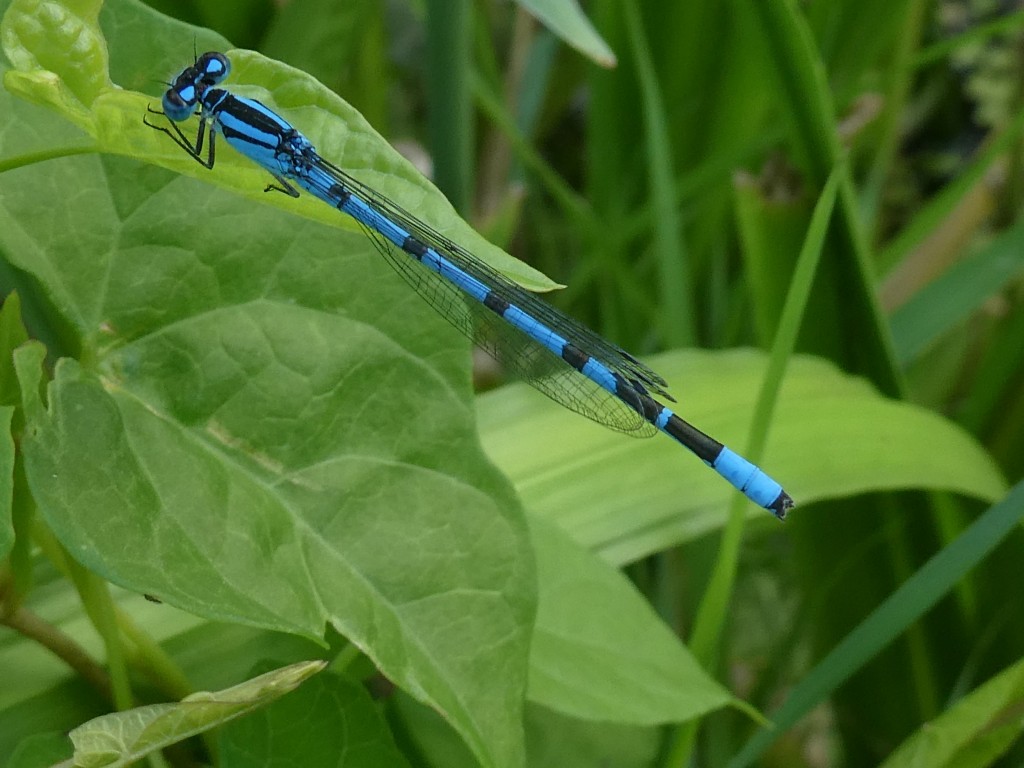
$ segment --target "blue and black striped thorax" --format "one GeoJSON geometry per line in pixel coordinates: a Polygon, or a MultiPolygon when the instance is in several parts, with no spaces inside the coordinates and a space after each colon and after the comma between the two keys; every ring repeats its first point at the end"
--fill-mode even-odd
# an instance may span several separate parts
{"type": "Polygon", "coordinates": [[[304,177],[319,160],[312,143],[300,132],[281,117],[256,100],[234,95],[221,88],[209,87],[202,93],[200,100],[204,111],[211,119],[215,128],[236,150],[287,178],[295,179],[304,177]]]}

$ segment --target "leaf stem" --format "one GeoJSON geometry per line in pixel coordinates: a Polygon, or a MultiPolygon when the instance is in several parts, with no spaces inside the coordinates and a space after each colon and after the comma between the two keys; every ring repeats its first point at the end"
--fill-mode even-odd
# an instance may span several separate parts
{"type": "Polygon", "coordinates": [[[57,627],[22,606],[9,613],[0,614],[0,622],[22,635],[40,644],[64,662],[109,701],[113,695],[110,677],[101,665],[93,659],[83,647],[57,627]]]}

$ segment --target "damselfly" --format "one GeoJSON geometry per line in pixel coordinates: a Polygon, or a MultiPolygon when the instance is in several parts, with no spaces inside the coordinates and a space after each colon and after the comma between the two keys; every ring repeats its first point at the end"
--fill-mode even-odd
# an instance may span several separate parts
{"type": "Polygon", "coordinates": [[[215,137],[220,134],[234,149],[266,169],[276,181],[265,189],[299,197],[299,187],[356,220],[381,254],[435,310],[510,369],[557,402],[614,430],[647,437],[659,430],[680,442],[756,503],[782,518],[793,505],[790,495],[758,467],[692,426],[654,398],[672,399],[665,390],[666,382],[638,359],[558,311],[381,194],[372,190],[320,156],[306,136],[263,104],[217,87],[230,73],[229,59],[219,52],[207,52],[177,76],[162,98],[162,111],[148,110],[167,117],[167,126],[144,122],[169,136],[195,160],[211,170],[215,163],[215,137]],[[177,125],[199,114],[197,138],[191,142],[177,125]]]}

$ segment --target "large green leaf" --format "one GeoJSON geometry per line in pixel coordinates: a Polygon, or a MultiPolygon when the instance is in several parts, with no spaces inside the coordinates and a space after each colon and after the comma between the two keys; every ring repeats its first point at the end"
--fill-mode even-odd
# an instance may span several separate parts
{"type": "MultiPolygon", "coordinates": [[[[478,446],[469,399],[468,346],[386,267],[367,239],[344,224],[329,228],[125,158],[94,155],[32,165],[35,136],[59,134],[60,118],[2,93],[10,130],[0,136],[0,156],[27,166],[0,176],[0,251],[28,280],[71,356],[57,361],[45,404],[38,398],[41,356],[31,347],[22,352],[19,371],[28,425],[23,445],[29,480],[42,517],[71,554],[102,577],[204,616],[319,637],[328,623],[356,644],[396,683],[445,714],[485,765],[516,765],[522,761],[521,715],[535,592],[528,534],[507,482],[487,463],[478,446]]],[[[37,22],[30,3],[14,2],[3,22],[5,50],[27,66],[42,62],[62,72],[83,69],[67,82],[38,69],[6,75],[5,83],[61,109],[108,151],[144,155],[147,147],[172,166],[235,189],[249,186],[252,198],[281,205],[284,196],[260,194],[266,180],[225,151],[213,174],[182,158],[140,122],[150,97],[108,88],[103,77],[86,75],[105,57],[93,3],[77,2],[81,17],[56,4],[37,22]],[[69,29],[80,45],[60,45],[69,29]]],[[[300,74],[242,54],[237,71],[254,73],[309,123],[324,147],[345,145],[341,161],[369,169],[409,208],[421,203],[455,231],[464,228],[437,193],[359,121],[351,131],[335,116],[348,108],[300,74]]],[[[130,1],[107,3],[102,18],[108,35],[127,41],[112,65],[140,82],[169,74],[170,50],[191,50],[191,32],[130,1]]],[[[82,151],[79,137],[47,144],[52,155],[82,151]]],[[[316,215],[345,221],[324,205],[316,215]]]]}
{"type": "Polygon", "coordinates": [[[621,573],[574,543],[564,532],[539,516],[530,522],[536,554],[540,592],[537,621],[532,643],[528,697],[533,701],[580,719],[644,725],[685,721],[732,702],[730,694],[702,670],[683,645],[621,573]]]}
{"type": "MultiPolygon", "coordinates": [[[[699,536],[721,526],[730,489],[716,474],[663,435],[644,441],[625,438],[570,415],[523,386],[494,391],[477,399],[480,428],[486,451],[513,481],[529,513],[556,521],[579,541],[619,565],[699,536]]],[[[971,436],[950,422],[920,407],[884,398],[865,381],[845,374],[823,360],[798,356],[789,363],[762,464],[793,496],[798,509],[813,502],[884,489],[921,488],[953,491],[986,500],[999,499],[1006,485],[993,461],[971,436]]],[[[674,385],[680,401],[677,412],[703,430],[734,447],[742,447],[767,357],[750,349],[725,352],[684,351],[659,356],[648,361],[674,385]]],[[[767,518],[765,512],[750,504],[750,514],[767,518]]]]}
{"type": "MultiPolygon", "coordinates": [[[[111,234],[106,249],[61,250],[31,249],[50,268],[75,276],[56,285],[80,321],[88,364],[65,358],[58,363],[47,410],[27,404],[30,426],[24,445],[31,486],[45,519],[78,560],[114,581],[208,616],[318,636],[327,620],[366,651],[393,679],[447,711],[481,753],[516,751],[518,710],[532,602],[529,542],[503,482],[478,454],[458,351],[437,352],[453,332],[416,315],[424,310],[405,300],[404,284],[366,291],[380,265],[359,239],[349,243],[317,226],[304,227],[276,213],[232,243],[220,242],[225,221],[246,222],[245,203],[173,179],[111,234]],[[326,310],[346,306],[344,316],[326,310]]],[[[90,160],[68,164],[82,167],[81,188],[96,188],[87,177],[118,177],[122,194],[131,186],[129,171],[90,160]]],[[[92,198],[104,208],[110,199],[99,188],[92,198]]],[[[109,222],[116,218],[109,209],[90,216],[109,222]]],[[[27,206],[39,205],[30,194],[17,198],[27,206]]]]}
{"type": "MultiPolygon", "coordinates": [[[[165,50],[140,49],[130,81],[116,88],[107,71],[108,50],[99,23],[100,0],[48,4],[47,14],[39,14],[37,0],[15,0],[5,14],[0,32],[5,53],[16,68],[4,74],[4,86],[13,93],[54,109],[92,136],[99,151],[125,155],[223,186],[235,192],[337,227],[358,232],[357,223],[308,195],[294,201],[284,195],[264,195],[269,178],[266,171],[226,148],[218,155],[216,171],[209,172],[184,153],[167,136],[142,124],[147,107],[159,106],[159,83],[193,62],[180,59],[181,41],[165,50]],[[149,95],[127,89],[148,83],[149,95]]],[[[239,94],[254,97],[286,116],[315,143],[323,156],[432,224],[439,232],[462,245],[527,287],[546,291],[556,286],[549,279],[490,244],[458,216],[443,195],[407,160],[391,147],[351,106],[307,74],[249,51],[229,50],[233,73],[226,85],[239,94]]],[[[107,12],[112,24],[125,25],[144,22],[161,27],[160,17],[128,0],[122,0],[117,11],[107,12]]],[[[120,29],[111,29],[110,36],[120,39],[120,29]]],[[[132,33],[137,40],[146,39],[136,31],[132,33]]],[[[163,26],[183,27],[169,21],[163,26]]]]}

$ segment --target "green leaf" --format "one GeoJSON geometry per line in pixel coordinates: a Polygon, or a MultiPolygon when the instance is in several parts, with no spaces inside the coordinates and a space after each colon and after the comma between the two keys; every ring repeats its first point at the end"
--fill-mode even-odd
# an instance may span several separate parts
{"type": "Polygon", "coordinates": [[[613,67],[617,64],[615,55],[581,10],[577,0],[516,0],[520,4],[552,31],[567,43],[603,67],[613,67]]]}
{"type": "Polygon", "coordinates": [[[114,87],[107,75],[107,47],[97,24],[101,3],[89,0],[59,3],[36,0],[13,0],[0,25],[0,42],[14,70],[5,74],[4,84],[7,89],[25,98],[53,108],[87,132],[94,131],[92,107],[99,95],[114,87]]]}
{"type": "Polygon", "coordinates": [[[244,768],[248,766],[298,765],[309,768],[408,768],[408,763],[396,746],[385,721],[363,684],[328,671],[309,681],[297,691],[242,719],[235,720],[224,728],[221,737],[221,767],[226,768],[244,768]]]}
{"type": "Polygon", "coordinates": [[[954,704],[938,717],[926,723],[893,752],[883,764],[882,768],[912,768],[926,765],[932,768],[972,768],[992,765],[1019,737],[1024,726],[1020,713],[1021,702],[1024,698],[1024,659],[1000,673],[954,704]]]}
{"type": "MultiPolygon", "coordinates": [[[[154,103],[154,96],[119,88],[109,81],[103,41],[97,19],[100,0],[87,0],[59,5],[61,29],[71,28],[104,52],[101,56],[90,47],[82,51],[66,43],[54,45],[48,33],[24,34],[22,28],[35,29],[35,2],[18,0],[3,18],[3,41],[9,57],[20,69],[5,74],[5,85],[20,95],[52,108],[93,136],[100,151],[128,156],[211,182],[246,196],[349,231],[358,231],[357,223],[309,195],[297,199],[262,193],[269,180],[268,173],[238,154],[225,149],[217,155],[217,168],[211,173],[190,158],[165,135],[144,125],[141,118],[154,103]]],[[[456,241],[516,281],[533,290],[551,290],[556,284],[485,240],[460,218],[442,194],[396,151],[349,105],[307,74],[249,51],[226,51],[232,63],[232,74],[226,86],[238,94],[256,98],[287,117],[314,142],[323,156],[429,223],[442,235],[456,241]]],[[[152,79],[167,78],[192,62],[170,60],[155,51],[140,64],[152,79]]]]}
{"type": "MultiPolygon", "coordinates": [[[[0,248],[8,261],[42,288],[78,359],[59,359],[45,405],[39,391],[43,349],[33,345],[19,368],[26,417],[25,468],[42,518],[73,556],[105,578],[203,616],[320,637],[329,624],[366,653],[390,679],[446,715],[485,765],[515,765],[522,760],[521,715],[536,589],[527,531],[509,485],[482,456],[473,427],[466,344],[389,270],[364,235],[328,228],[124,158],[89,156],[54,161],[0,176],[0,248]]],[[[104,8],[104,23],[149,40],[181,46],[181,27],[131,3],[111,2],[104,8]]],[[[151,77],[164,52],[134,46],[116,66],[151,77]]],[[[21,133],[43,133],[60,118],[26,106],[21,133]]],[[[149,99],[125,118],[134,131],[149,99]]],[[[139,98],[138,94],[106,92],[97,101],[139,98]]]]}
{"type": "MultiPolygon", "coordinates": [[[[570,414],[518,384],[477,398],[481,436],[487,453],[513,481],[529,514],[554,520],[578,542],[620,565],[720,528],[731,489],[717,475],[662,435],[648,440],[630,440],[570,414]]],[[[789,364],[761,465],[792,494],[798,508],[816,501],[887,489],[921,488],[952,491],[989,501],[1000,497],[1006,485],[997,467],[975,440],[954,424],[920,407],[883,398],[867,382],[845,374],[828,362],[798,355],[789,364]]],[[[742,445],[766,362],[764,354],[747,349],[725,352],[681,351],[653,357],[649,362],[681,391],[678,413],[725,444],[742,445]]],[[[768,520],[764,511],[750,505],[748,514],[768,520]]]]}
{"type": "Polygon", "coordinates": [[[556,526],[537,516],[530,523],[535,549],[540,589],[537,620],[531,648],[528,696],[534,702],[576,718],[643,725],[686,721],[732,702],[730,694],[700,668],[684,646],[622,574],[575,543],[556,526]]]}
{"type": "Polygon", "coordinates": [[[305,680],[327,666],[321,660],[290,665],[221,691],[197,693],[177,703],[145,706],[96,718],[71,731],[70,737],[75,747],[74,764],[86,768],[112,768],[128,764],[158,750],[213,728],[264,706],[296,688],[305,680]]]}
{"type": "MultiPolygon", "coordinates": [[[[178,180],[147,194],[147,174],[137,174],[138,187],[116,166],[82,173],[82,190],[96,177],[119,178],[115,193],[142,210],[111,230],[107,247],[31,248],[49,269],[78,277],[53,283],[70,316],[78,318],[91,366],[67,359],[58,362],[47,411],[27,403],[32,426],[24,444],[28,473],[42,515],[72,554],[87,566],[118,583],[205,616],[317,636],[327,620],[371,656],[392,679],[447,712],[480,755],[515,753],[533,588],[527,537],[503,480],[482,461],[466,403],[465,354],[448,327],[408,299],[407,288],[366,250],[365,241],[270,214],[225,238],[225,222],[247,222],[245,203],[178,180]]],[[[112,223],[112,210],[73,211],[68,215],[112,223]]],[[[37,206],[23,184],[20,204],[37,206]]]]}

